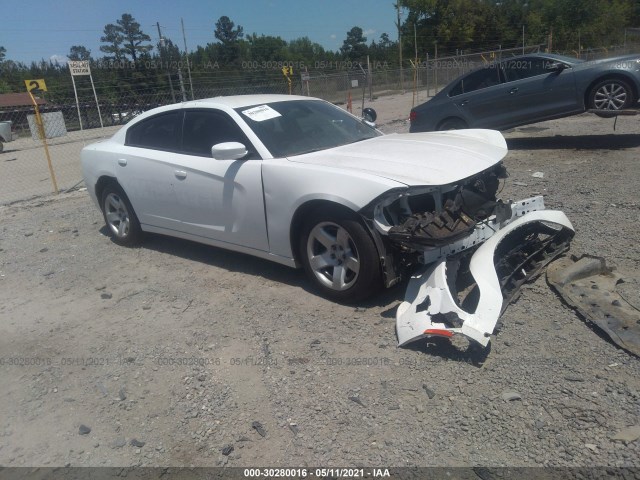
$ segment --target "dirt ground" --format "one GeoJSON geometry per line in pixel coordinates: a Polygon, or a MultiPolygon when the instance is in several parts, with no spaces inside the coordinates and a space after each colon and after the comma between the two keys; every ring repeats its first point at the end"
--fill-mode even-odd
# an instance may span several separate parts
{"type": "MultiPolygon", "coordinates": [[[[402,349],[396,348],[394,311],[403,297],[406,282],[357,307],[331,303],[313,293],[302,272],[240,254],[160,236],[149,236],[141,248],[119,248],[105,234],[102,217],[82,191],[0,206],[0,466],[449,466],[640,466],[640,441],[614,439],[622,429],[640,424],[640,361],[611,343],[561,302],[542,278],[525,287],[519,300],[504,312],[503,327],[484,356],[468,349],[464,341],[427,340],[402,349]],[[514,391],[520,399],[507,401],[502,396],[514,391]]],[[[613,122],[586,114],[506,132],[510,150],[505,162],[510,172],[502,197],[515,199],[543,193],[547,206],[567,212],[577,231],[570,253],[603,255],[611,265],[637,272],[639,265],[640,117],[621,118],[613,132],[613,122]]],[[[374,101],[382,128],[386,133],[407,131],[407,94],[374,101]]]]}

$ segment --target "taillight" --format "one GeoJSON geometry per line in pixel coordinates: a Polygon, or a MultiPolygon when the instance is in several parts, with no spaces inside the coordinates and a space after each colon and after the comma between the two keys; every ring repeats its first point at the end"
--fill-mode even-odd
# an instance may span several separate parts
{"type": "Polygon", "coordinates": [[[413,110],[410,113],[409,120],[412,122],[416,120],[417,118],[417,112],[413,110]]]}
{"type": "Polygon", "coordinates": [[[426,335],[432,335],[437,336],[448,337],[449,338],[453,336],[453,332],[449,331],[450,330],[436,329],[428,329],[423,332],[426,335]]]}

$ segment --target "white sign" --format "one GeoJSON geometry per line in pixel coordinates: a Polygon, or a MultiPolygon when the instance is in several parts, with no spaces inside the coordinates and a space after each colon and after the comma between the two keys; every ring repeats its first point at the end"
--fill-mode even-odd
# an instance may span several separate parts
{"type": "Polygon", "coordinates": [[[70,71],[72,76],[91,75],[89,61],[69,61],[68,63],[70,71]]]}
{"type": "Polygon", "coordinates": [[[353,79],[352,81],[351,79],[351,87],[353,88],[357,88],[359,84],[357,79],[353,79]]]}
{"type": "Polygon", "coordinates": [[[302,81],[309,81],[310,79],[310,74],[308,72],[304,72],[300,75],[302,76],[302,81]]]}
{"type": "Polygon", "coordinates": [[[255,107],[242,111],[243,114],[252,120],[259,122],[274,118],[282,116],[281,114],[273,109],[267,105],[263,105],[255,107]]]}

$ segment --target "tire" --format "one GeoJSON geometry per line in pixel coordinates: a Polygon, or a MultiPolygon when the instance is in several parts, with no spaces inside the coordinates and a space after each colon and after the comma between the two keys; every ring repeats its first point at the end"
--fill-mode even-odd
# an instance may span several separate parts
{"type": "Polygon", "coordinates": [[[4,148],[2,141],[0,141],[0,153],[2,153],[4,148]]]}
{"type": "Polygon", "coordinates": [[[127,196],[119,185],[114,183],[110,183],[103,189],[101,200],[101,205],[106,226],[110,233],[113,241],[119,245],[126,246],[133,246],[141,242],[143,233],[141,229],[140,224],[127,196]]]}
{"type": "Polygon", "coordinates": [[[606,79],[599,82],[593,87],[589,93],[588,102],[589,109],[604,110],[620,110],[631,106],[635,101],[633,91],[629,84],[626,81],[618,79],[606,79]]]}
{"type": "Polygon", "coordinates": [[[360,301],[375,294],[382,285],[381,267],[378,253],[372,238],[365,228],[354,215],[338,211],[326,211],[313,215],[302,225],[298,252],[305,271],[315,288],[325,297],[335,301],[349,303],[360,301]]]}
{"type": "Polygon", "coordinates": [[[442,121],[438,127],[438,131],[456,130],[461,129],[465,129],[469,126],[462,120],[458,118],[449,118],[442,121]]]}

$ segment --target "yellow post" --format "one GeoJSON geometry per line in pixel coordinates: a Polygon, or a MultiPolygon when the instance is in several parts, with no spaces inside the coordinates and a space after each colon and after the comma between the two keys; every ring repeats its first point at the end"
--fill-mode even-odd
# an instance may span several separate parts
{"type": "Polygon", "coordinates": [[[46,135],[44,125],[37,102],[31,92],[37,89],[46,91],[46,86],[43,79],[34,81],[29,80],[25,80],[25,85],[26,83],[28,93],[34,106],[36,123],[38,130],[38,132],[43,144],[53,186],[54,190],[54,193],[58,194],[58,188],[56,179],[51,160],[50,154],[46,140],[46,135]]]}
{"type": "Polygon", "coordinates": [[[289,95],[293,94],[292,93],[292,84],[291,75],[293,75],[293,67],[290,66],[286,66],[282,68],[283,75],[284,75],[288,82],[289,95]]]}

